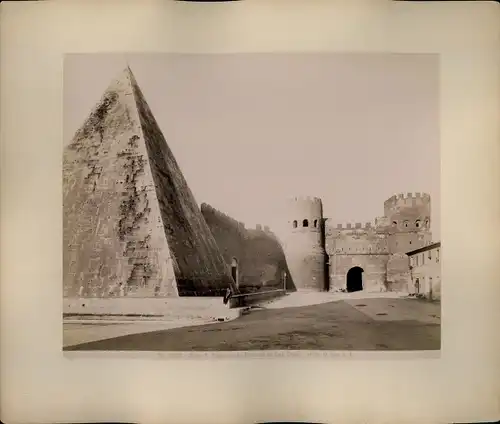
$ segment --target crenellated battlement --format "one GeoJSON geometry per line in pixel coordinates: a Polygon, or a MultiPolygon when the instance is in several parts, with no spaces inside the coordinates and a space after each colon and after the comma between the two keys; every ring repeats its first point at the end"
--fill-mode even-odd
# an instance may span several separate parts
{"type": "Polygon", "coordinates": [[[402,203],[404,204],[413,203],[413,201],[423,203],[429,203],[431,199],[429,194],[425,193],[417,192],[412,193],[402,193],[396,194],[392,196],[383,203],[387,206],[396,205],[402,203]]]}
{"type": "Polygon", "coordinates": [[[200,206],[201,211],[203,215],[207,214],[217,218],[217,220],[222,222],[231,227],[241,231],[245,230],[245,224],[235,219],[206,203],[202,203],[200,206]]]}
{"type": "Polygon", "coordinates": [[[315,220],[323,220],[323,208],[322,201],[319,197],[309,196],[296,196],[288,199],[288,211],[287,213],[289,222],[295,221],[301,222],[305,219],[314,221],[315,220]]]}
{"type": "Polygon", "coordinates": [[[371,245],[363,246],[358,246],[354,245],[350,248],[342,247],[336,247],[333,251],[334,253],[342,255],[356,255],[363,254],[376,255],[385,254],[389,253],[389,247],[383,243],[371,245]]]}
{"type": "Polygon", "coordinates": [[[345,223],[337,224],[331,223],[329,219],[327,219],[327,225],[331,228],[335,230],[341,231],[348,230],[369,230],[373,228],[374,228],[374,226],[372,222],[359,223],[345,223]]]}
{"type": "Polygon", "coordinates": [[[288,200],[295,202],[312,203],[321,204],[322,202],[321,198],[312,196],[296,196],[291,198],[288,200]]]}
{"type": "Polygon", "coordinates": [[[257,224],[256,223],[255,228],[251,229],[252,231],[264,233],[268,234],[272,234],[272,232],[269,226],[267,225],[257,224]]]}

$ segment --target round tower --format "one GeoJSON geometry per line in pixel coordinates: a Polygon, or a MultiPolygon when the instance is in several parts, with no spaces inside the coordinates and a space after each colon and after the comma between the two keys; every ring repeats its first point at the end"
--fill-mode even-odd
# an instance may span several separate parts
{"type": "Polygon", "coordinates": [[[384,212],[388,222],[388,230],[390,237],[389,242],[389,246],[391,253],[402,253],[420,248],[432,241],[431,228],[431,202],[430,195],[426,193],[409,193],[392,196],[384,202],[384,212]]]}
{"type": "Polygon", "coordinates": [[[326,287],[326,275],[325,271],[326,261],[326,254],[324,246],[323,211],[321,199],[314,197],[296,197],[289,200],[287,206],[287,229],[285,237],[284,248],[289,268],[295,287],[299,290],[325,291],[326,287]]]}

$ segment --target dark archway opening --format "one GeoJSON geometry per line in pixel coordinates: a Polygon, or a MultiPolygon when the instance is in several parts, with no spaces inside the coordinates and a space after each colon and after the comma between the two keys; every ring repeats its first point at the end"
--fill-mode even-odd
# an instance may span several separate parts
{"type": "Polygon", "coordinates": [[[238,268],[238,262],[236,258],[232,258],[231,269],[231,274],[234,281],[236,285],[236,287],[239,287],[238,268]]]}
{"type": "Polygon", "coordinates": [[[354,292],[363,290],[363,280],[362,275],[364,271],[361,267],[353,267],[348,271],[346,279],[346,286],[347,292],[354,292]]]}

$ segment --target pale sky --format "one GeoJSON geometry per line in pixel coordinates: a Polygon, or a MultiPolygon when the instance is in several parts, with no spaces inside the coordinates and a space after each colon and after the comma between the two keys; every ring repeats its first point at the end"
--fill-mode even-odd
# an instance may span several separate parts
{"type": "Polygon", "coordinates": [[[322,197],[325,216],[337,223],[372,222],[376,216],[383,216],[383,201],[398,192],[427,192],[432,196],[432,238],[439,240],[440,218],[439,76],[437,56],[402,54],[274,54],[188,55],[172,54],[108,54],[68,55],[65,61],[64,97],[64,139],[67,144],[112,80],[129,64],[198,203],[206,202],[251,227],[258,223],[277,229],[287,218],[280,213],[287,197],[302,195],[322,197]]]}

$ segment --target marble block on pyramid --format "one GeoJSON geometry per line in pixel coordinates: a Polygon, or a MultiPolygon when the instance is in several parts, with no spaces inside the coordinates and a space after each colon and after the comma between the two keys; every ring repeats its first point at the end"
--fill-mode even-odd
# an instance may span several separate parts
{"type": "Polygon", "coordinates": [[[100,100],[64,151],[63,167],[64,253],[63,264],[65,297],[152,296],[219,296],[230,286],[234,288],[234,282],[190,189],[129,67],[109,86],[100,100]]]}

